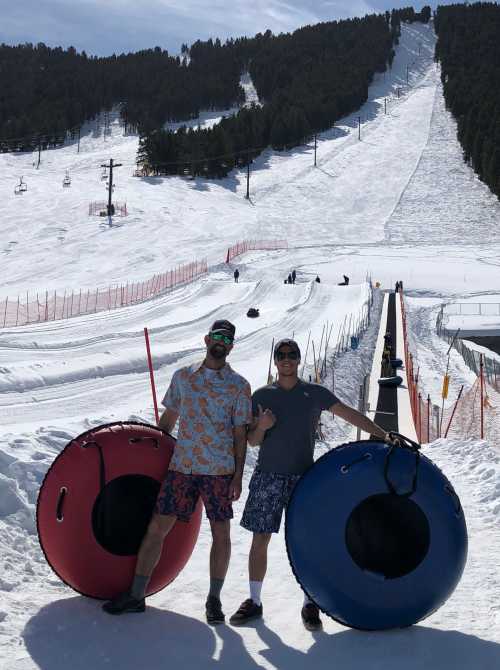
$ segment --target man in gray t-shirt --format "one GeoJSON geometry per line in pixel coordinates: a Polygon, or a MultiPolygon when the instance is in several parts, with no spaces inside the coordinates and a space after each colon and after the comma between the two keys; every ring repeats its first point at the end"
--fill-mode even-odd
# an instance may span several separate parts
{"type": "MultiPolygon", "coordinates": [[[[315,432],[322,410],[328,410],[368,433],[387,439],[386,432],[358,411],[342,403],[332,392],[318,384],[307,383],[297,377],[300,360],[300,349],[294,340],[286,339],[278,342],[274,349],[274,359],[278,372],[277,382],[259,389],[252,395],[253,421],[247,437],[250,446],[260,446],[258,461],[249,485],[249,493],[241,522],[242,526],[254,534],[249,559],[249,574],[250,598],[244,601],[229,622],[234,625],[241,625],[262,616],[261,591],[267,567],[267,550],[272,534],[279,531],[283,511],[287,505],[294,487],[300,477],[313,463],[315,432]]],[[[318,607],[306,597],[301,612],[303,622],[307,629],[316,630],[321,627],[318,607]]]]}

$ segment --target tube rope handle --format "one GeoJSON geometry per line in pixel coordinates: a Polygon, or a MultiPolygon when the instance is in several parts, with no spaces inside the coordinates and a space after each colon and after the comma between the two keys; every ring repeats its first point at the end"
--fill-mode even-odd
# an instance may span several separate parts
{"type": "Polygon", "coordinates": [[[417,486],[418,472],[420,461],[420,451],[421,445],[415,442],[403,435],[394,431],[390,431],[389,434],[390,444],[389,451],[386,457],[384,467],[384,478],[390,493],[402,497],[410,497],[416,492],[417,486]],[[390,460],[394,452],[398,448],[406,449],[415,454],[415,466],[411,489],[402,493],[398,493],[389,476],[389,472],[390,460]]]}

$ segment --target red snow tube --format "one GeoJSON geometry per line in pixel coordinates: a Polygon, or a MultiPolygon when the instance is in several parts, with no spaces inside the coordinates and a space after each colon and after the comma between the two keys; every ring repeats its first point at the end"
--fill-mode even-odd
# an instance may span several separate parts
{"type": "MultiPolygon", "coordinates": [[[[118,422],[97,427],[72,440],[56,458],[42,483],[37,504],[37,525],[40,544],[50,566],[63,581],[81,594],[95,598],[108,599],[129,588],[134,571],[136,556],[154,507],[161,483],[167,471],[175,441],[170,435],[151,425],[132,422],[118,422]]],[[[149,585],[148,595],[160,590],[176,578],[189,559],[198,537],[201,520],[201,500],[189,523],[177,522],[165,541],[162,554],[149,585]]]]}

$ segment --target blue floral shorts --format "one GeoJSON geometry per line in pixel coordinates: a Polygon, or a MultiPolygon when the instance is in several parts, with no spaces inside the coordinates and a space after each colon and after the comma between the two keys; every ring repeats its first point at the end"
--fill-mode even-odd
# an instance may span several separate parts
{"type": "Polygon", "coordinates": [[[241,521],[241,526],[254,533],[275,533],[279,532],[283,512],[289,501],[294,487],[301,475],[291,475],[266,472],[255,469],[249,484],[249,493],[241,521]]]}

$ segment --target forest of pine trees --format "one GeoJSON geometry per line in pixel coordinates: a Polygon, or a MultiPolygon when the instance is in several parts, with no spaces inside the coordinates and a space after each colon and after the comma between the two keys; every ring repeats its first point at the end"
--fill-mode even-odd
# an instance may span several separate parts
{"type": "Polygon", "coordinates": [[[184,174],[223,177],[235,166],[245,166],[265,148],[286,149],[302,143],[316,133],[331,127],[337,120],[358,108],[366,101],[369,86],[375,73],[391,67],[402,21],[428,21],[431,13],[429,6],[417,14],[411,6],[378,15],[306,26],[290,34],[273,35],[269,30],[252,38],[198,41],[190,46],[183,44],[180,57],[173,57],[159,47],[138,52],[103,58],[77,53],[75,49],[50,48],[43,44],[0,45],[0,151],[19,151],[62,144],[69,132],[75,136],[83,124],[102,112],[119,108],[126,130],[139,133],[138,162],[145,174],[184,174]],[[211,129],[180,128],[177,132],[166,130],[165,123],[196,118],[201,110],[227,109],[232,106],[241,107],[236,115],[224,119],[211,129]],[[240,75],[249,70],[263,106],[243,107],[244,92],[240,85],[240,75]]]}
{"type": "Polygon", "coordinates": [[[225,108],[244,100],[244,93],[239,84],[242,63],[227,55],[231,50],[209,40],[201,51],[196,44],[192,46],[193,53],[189,63],[186,58],[172,57],[158,47],[130,54],[104,58],[90,57],[84,52],[78,54],[74,48],[50,48],[41,43],[35,46],[28,44],[14,46],[0,45],[0,151],[29,150],[37,146],[40,140],[45,147],[63,142],[67,131],[75,131],[86,121],[93,119],[100,113],[119,106],[124,121],[130,129],[143,132],[160,127],[168,121],[178,121],[197,117],[200,109],[225,108]]]}
{"type": "Polygon", "coordinates": [[[464,160],[471,165],[481,180],[500,198],[500,6],[492,3],[480,3],[472,5],[439,6],[435,18],[435,27],[438,38],[435,58],[441,62],[445,101],[458,124],[458,137],[463,149],[464,160]]]}
{"type": "Polygon", "coordinates": [[[331,127],[337,120],[362,105],[367,99],[368,87],[375,73],[384,71],[391,64],[393,57],[393,40],[400,20],[395,16],[372,15],[364,18],[324,23],[299,29],[292,34],[274,35],[269,31],[252,39],[238,40],[225,45],[235,53],[235,60],[247,65],[263,107],[242,108],[235,116],[224,119],[212,129],[184,129],[175,133],[160,128],[141,135],[138,161],[149,172],[168,174],[188,174],[223,178],[235,165],[244,166],[269,145],[276,149],[290,148],[303,142],[314,133],[331,127]]]}
{"type": "MultiPolygon", "coordinates": [[[[249,71],[263,107],[242,108],[235,116],[224,119],[212,129],[182,129],[175,133],[161,128],[141,134],[137,161],[148,174],[189,174],[193,176],[223,177],[236,166],[245,166],[267,146],[280,150],[294,147],[306,141],[314,134],[329,128],[339,119],[360,107],[367,99],[369,85],[375,73],[390,68],[394,57],[393,44],[398,42],[401,20],[429,22],[431,12],[427,5],[419,14],[409,7],[363,18],[323,23],[301,28],[293,33],[275,36],[269,31],[252,39],[244,38],[226,43],[225,47],[233,56],[233,60],[249,71]]],[[[199,41],[195,46],[201,51],[205,46],[199,41]]],[[[197,53],[192,47],[191,57],[197,53]]]]}

